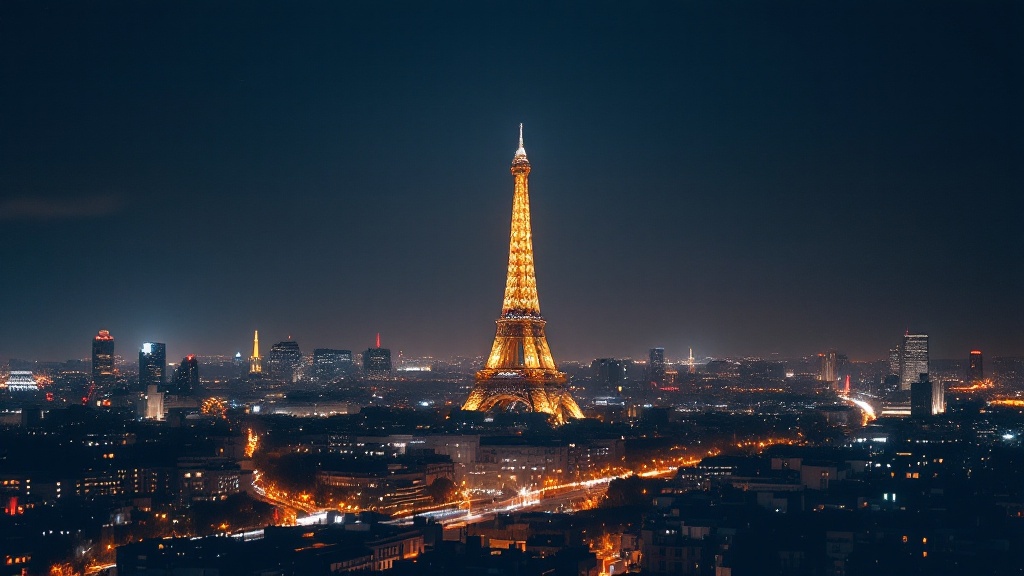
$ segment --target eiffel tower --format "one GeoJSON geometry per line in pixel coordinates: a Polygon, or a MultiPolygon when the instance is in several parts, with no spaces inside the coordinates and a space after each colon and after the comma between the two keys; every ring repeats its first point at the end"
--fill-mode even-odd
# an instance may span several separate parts
{"type": "Polygon", "coordinates": [[[502,312],[497,321],[496,336],[484,368],[476,373],[475,385],[463,406],[463,410],[489,411],[493,409],[504,410],[516,404],[522,404],[530,411],[547,413],[551,422],[559,426],[571,418],[583,418],[582,412],[565,387],[567,376],[556,368],[545,335],[546,320],[541,316],[534,265],[528,189],[528,178],[531,168],[523,145],[522,128],[520,123],[519,145],[510,168],[515,180],[508,267],[502,312]]]}

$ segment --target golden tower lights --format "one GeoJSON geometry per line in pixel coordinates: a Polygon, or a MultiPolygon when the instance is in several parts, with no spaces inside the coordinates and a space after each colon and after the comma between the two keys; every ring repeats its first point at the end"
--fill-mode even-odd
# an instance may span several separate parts
{"type": "Polygon", "coordinates": [[[554,424],[563,424],[570,418],[583,418],[582,412],[565,387],[566,375],[557,369],[546,340],[544,319],[541,315],[534,264],[528,188],[528,177],[531,169],[523,143],[521,123],[518,147],[510,169],[514,178],[514,192],[507,276],[501,316],[496,321],[496,336],[484,368],[477,372],[475,386],[463,406],[463,410],[480,410],[503,409],[520,402],[532,411],[547,413],[554,424]]]}

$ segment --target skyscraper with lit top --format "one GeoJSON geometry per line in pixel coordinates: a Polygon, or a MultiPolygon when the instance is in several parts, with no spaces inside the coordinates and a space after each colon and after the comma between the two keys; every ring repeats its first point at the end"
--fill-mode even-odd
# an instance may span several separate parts
{"type": "Polygon", "coordinates": [[[381,346],[380,334],[378,333],[376,339],[376,346],[368,349],[363,354],[363,369],[367,378],[374,379],[387,379],[391,374],[392,367],[391,354],[391,350],[381,346]]]}
{"type": "Polygon", "coordinates": [[[142,345],[139,355],[139,382],[141,388],[146,389],[151,385],[161,386],[165,383],[166,363],[166,345],[162,343],[147,342],[142,345]]]}
{"type": "Polygon", "coordinates": [[[983,357],[981,350],[972,350],[969,354],[967,379],[968,383],[977,383],[984,380],[983,357]]]}
{"type": "Polygon", "coordinates": [[[108,330],[100,330],[93,340],[92,345],[92,377],[93,381],[97,387],[103,387],[113,385],[115,378],[115,342],[108,330]]]}
{"type": "Polygon", "coordinates": [[[904,336],[901,348],[900,365],[900,384],[901,390],[910,390],[912,383],[919,381],[921,374],[929,374],[929,337],[925,334],[912,334],[908,331],[904,336]]]}

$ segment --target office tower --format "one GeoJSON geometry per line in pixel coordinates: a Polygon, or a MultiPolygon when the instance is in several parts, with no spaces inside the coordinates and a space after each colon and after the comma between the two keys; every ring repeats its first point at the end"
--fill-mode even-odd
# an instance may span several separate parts
{"type": "Polygon", "coordinates": [[[513,404],[522,404],[533,412],[547,413],[552,423],[562,424],[571,418],[583,418],[582,412],[566,388],[567,377],[555,364],[545,334],[546,321],[541,314],[534,263],[528,187],[528,178],[531,168],[523,143],[521,124],[518,148],[510,168],[514,179],[514,189],[506,285],[501,314],[496,322],[496,333],[490,353],[483,369],[477,372],[474,387],[463,406],[464,410],[506,409],[513,404]]]}
{"type": "Polygon", "coordinates": [[[376,347],[367,349],[363,354],[363,369],[367,378],[374,379],[385,379],[389,377],[392,369],[390,349],[381,348],[380,334],[378,333],[376,339],[376,347]]]}
{"type": "Polygon", "coordinates": [[[900,373],[901,345],[897,343],[897,345],[889,349],[888,363],[890,375],[899,375],[900,373]]]}
{"type": "Polygon", "coordinates": [[[904,337],[901,348],[900,367],[901,390],[910,390],[911,384],[919,380],[921,374],[929,374],[929,347],[928,336],[924,334],[912,334],[908,332],[904,337]]]}
{"type": "Polygon", "coordinates": [[[648,381],[657,385],[662,385],[665,381],[666,368],[664,352],[664,348],[653,348],[649,350],[649,360],[647,372],[648,376],[648,381]]]}
{"type": "Polygon", "coordinates": [[[837,354],[836,350],[831,350],[824,353],[819,353],[819,369],[818,380],[826,383],[833,384],[837,381],[838,377],[837,354]]]}
{"type": "Polygon", "coordinates": [[[241,351],[237,352],[232,361],[232,365],[234,369],[236,374],[242,374],[245,370],[246,366],[246,362],[242,355],[241,356],[241,351]]]}
{"type": "Polygon", "coordinates": [[[151,385],[163,386],[165,380],[166,364],[166,347],[164,343],[157,343],[147,342],[143,344],[139,354],[139,379],[140,387],[147,389],[151,385]]]}
{"type": "Polygon", "coordinates": [[[944,387],[940,381],[931,381],[927,373],[921,373],[918,380],[911,384],[911,416],[916,418],[936,415],[945,411],[944,387]]]}
{"type": "Polygon", "coordinates": [[[167,392],[171,395],[182,396],[189,396],[193,394],[198,390],[199,386],[198,364],[195,355],[189,355],[182,359],[181,363],[176,370],[171,384],[168,388],[167,392]]]}
{"type": "Polygon", "coordinates": [[[108,330],[101,330],[94,338],[92,345],[92,379],[96,386],[101,387],[108,387],[114,384],[115,377],[114,346],[115,346],[114,339],[110,334],[108,330]]]}
{"type": "Polygon", "coordinates": [[[270,377],[288,382],[293,382],[296,371],[302,360],[302,355],[298,343],[292,340],[288,340],[276,343],[268,353],[265,359],[264,364],[265,371],[270,377]]]}
{"type": "Polygon", "coordinates": [[[626,362],[612,358],[600,358],[592,361],[591,368],[594,377],[599,389],[603,388],[614,393],[618,393],[620,387],[625,383],[626,377],[626,362]]]}
{"type": "Polygon", "coordinates": [[[338,378],[346,374],[352,368],[352,354],[350,350],[319,349],[315,349],[313,355],[313,372],[316,378],[322,382],[329,382],[338,378]]]}
{"type": "Polygon", "coordinates": [[[974,350],[970,352],[968,367],[968,372],[967,379],[968,383],[977,383],[984,380],[983,361],[982,352],[979,350],[974,350]]]}
{"type": "Polygon", "coordinates": [[[250,374],[258,374],[262,372],[262,360],[260,356],[259,349],[258,330],[254,331],[253,352],[249,360],[250,366],[250,374]]]}

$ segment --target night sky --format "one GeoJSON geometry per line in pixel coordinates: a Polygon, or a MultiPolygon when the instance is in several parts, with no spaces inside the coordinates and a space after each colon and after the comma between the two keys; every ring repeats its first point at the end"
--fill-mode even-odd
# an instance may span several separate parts
{"type": "Polygon", "coordinates": [[[670,358],[736,355],[804,355],[833,347],[856,359],[882,358],[907,328],[931,334],[932,358],[963,357],[974,347],[991,356],[1024,354],[1024,4],[1018,2],[696,2],[622,3],[426,2],[22,2],[0,1],[0,358],[86,358],[97,329],[111,330],[120,354],[133,358],[142,340],[167,342],[169,362],[189,353],[248,355],[252,331],[259,328],[263,349],[291,334],[307,353],[317,346],[365,350],[379,330],[385,345],[409,355],[480,355],[489,351],[504,286],[512,189],[510,170],[519,122],[525,123],[540,299],[556,361],[641,354],[662,345],[670,358]]]}

